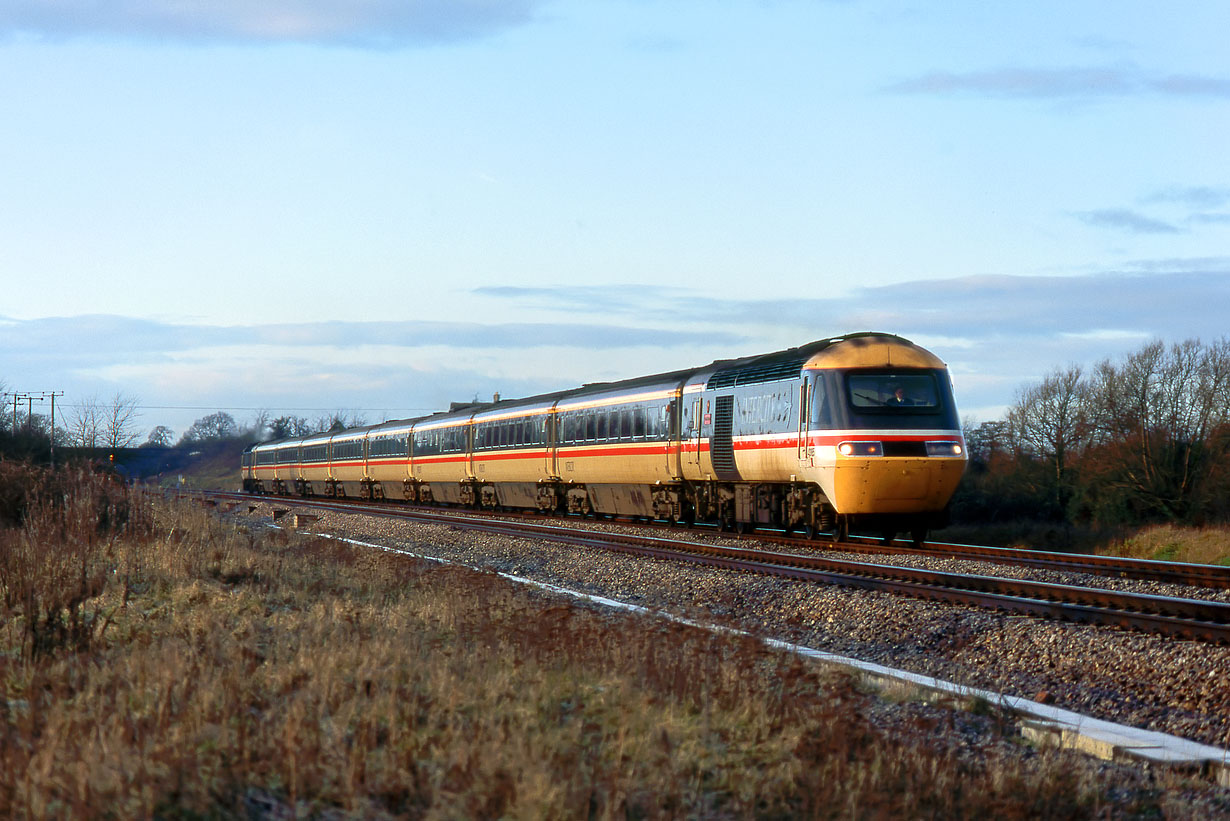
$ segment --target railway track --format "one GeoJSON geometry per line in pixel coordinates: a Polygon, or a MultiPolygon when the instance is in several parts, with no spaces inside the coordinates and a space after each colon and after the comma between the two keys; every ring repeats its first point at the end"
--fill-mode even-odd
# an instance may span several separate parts
{"type": "Polygon", "coordinates": [[[929,542],[921,548],[896,542],[886,545],[869,538],[857,538],[841,545],[842,550],[872,554],[921,555],[970,560],[979,560],[993,563],[1131,579],[1163,582],[1211,588],[1230,589],[1230,566],[1175,563],[1154,560],[1030,550],[929,542]]]}
{"type": "MultiPolygon", "coordinates": [[[[983,607],[1000,611],[1082,623],[1111,625],[1180,638],[1230,644],[1230,604],[1208,600],[1140,594],[1089,587],[926,570],[779,551],[734,547],[636,534],[599,532],[560,525],[505,518],[495,519],[455,512],[332,500],[250,496],[218,493],[208,498],[243,503],[266,501],[274,505],[393,517],[516,538],[532,538],[664,560],[689,563],[813,582],[884,591],[928,600],[983,607]]],[[[893,545],[879,545],[877,552],[908,552],[985,559],[981,552],[996,548],[975,548],[966,556],[959,550],[895,550],[893,545]]],[[[1024,561],[1030,557],[1004,556],[1013,563],[1052,566],[1024,561]]],[[[1128,559],[1126,569],[1136,573],[1159,563],[1148,563],[1137,569],[1128,559]]],[[[1072,563],[1063,563],[1063,569],[1073,570],[1072,563]]]]}

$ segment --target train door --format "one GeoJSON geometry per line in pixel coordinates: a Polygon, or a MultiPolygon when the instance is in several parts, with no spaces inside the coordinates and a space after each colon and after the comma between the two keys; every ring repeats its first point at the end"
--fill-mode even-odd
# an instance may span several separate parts
{"type": "Polygon", "coordinates": [[[462,445],[464,449],[465,479],[473,479],[476,477],[476,458],[474,446],[475,442],[475,426],[473,420],[473,415],[471,415],[469,422],[462,427],[460,433],[462,445]]]}
{"type": "Polygon", "coordinates": [[[559,477],[558,462],[559,422],[558,417],[553,408],[551,411],[543,415],[545,450],[544,454],[545,460],[544,469],[546,477],[559,477]]]}
{"type": "Polygon", "coordinates": [[[799,394],[797,427],[796,450],[798,460],[801,467],[814,467],[815,448],[811,440],[811,431],[812,405],[814,401],[814,389],[809,380],[805,377],[800,383],[798,390],[799,394]]]}
{"type": "Polygon", "coordinates": [[[656,409],[652,412],[662,414],[660,429],[663,433],[666,441],[667,467],[668,474],[675,478],[681,478],[683,469],[680,442],[680,418],[681,400],[677,391],[667,404],[660,409],[656,409]]]}
{"type": "Polygon", "coordinates": [[[371,433],[369,430],[363,437],[361,441],[361,450],[363,462],[363,471],[362,480],[368,480],[372,479],[371,469],[370,446],[370,441],[371,433]]]}
{"type": "Polygon", "coordinates": [[[700,454],[701,426],[703,407],[703,397],[699,395],[681,398],[679,433],[682,465],[685,477],[695,479],[701,478],[700,454]]]}

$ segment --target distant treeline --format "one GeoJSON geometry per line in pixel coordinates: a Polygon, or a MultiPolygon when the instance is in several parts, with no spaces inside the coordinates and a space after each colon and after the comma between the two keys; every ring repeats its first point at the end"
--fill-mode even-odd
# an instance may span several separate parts
{"type": "Polygon", "coordinates": [[[1043,520],[1101,527],[1164,522],[1193,525],[1230,522],[1230,339],[1208,345],[1194,339],[1171,345],[1155,340],[1120,361],[1104,360],[1088,370],[1077,365],[1055,370],[1039,383],[1022,388],[1004,420],[965,426],[971,465],[953,503],[953,521],[970,524],[1019,519],[1043,520]]]}
{"type": "MultiPolygon", "coordinates": [[[[1022,387],[1004,420],[965,424],[971,464],[951,506],[954,522],[971,525],[1027,519],[1099,527],[1132,526],[1161,522],[1194,525],[1230,522],[1230,338],[1208,345],[1196,339],[1169,345],[1157,340],[1118,361],[1105,360],[1088,369],[1076,364],[1055,370],[1039,383],[1022,387]]],[[[158,426],[141,447],[134,447],[129,410],[136,402],[118,394],[113,402],[87,418],[102,420],[92,427],[78,414],[56,433],[57,461],[74,458],[116,462],[132,475],[144,477],[176,470],[189,458],[215,447],[344,428],[364,422],[357,414],[348,419],[342,412],[311,421],[298,417],[261,415],[244,427],[222,411],[198,419],[171,448],[171,430],[158,426]]],[[[0,414],[0,457],[47,464],[52,454],[47,421],[36,415],[28,419],[0,414]]]]}

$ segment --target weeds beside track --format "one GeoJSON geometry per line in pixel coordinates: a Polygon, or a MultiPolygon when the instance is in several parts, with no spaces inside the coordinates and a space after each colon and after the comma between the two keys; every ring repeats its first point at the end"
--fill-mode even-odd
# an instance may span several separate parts
{"type": "Polygon", "coordinates": [[[935,741],[928,712],[888,721],[872,720],[877,703],[844,675],[825,673],[749,639],[721,636],[640,617],[592,612],[514,586],[495,576],[364,551],[314,537],[235,530],[194,505],[166,503],[81,475],[65,494],[82,514],[66,515],[53,503],[27,507],[19,524],[4,531],[0,641],[0,815],[5,817],[396,816],[423,817],[1081,817],[1165,811],[1172,799],[1128,770],[1094,769],[1075,756],[1029,753],[1005,737],[976,754],[935,741]],[[67,626],[31,636],[30,623],[67,626]],[[1118,773],[1114,791],[1098,780],[1118,773]]]}

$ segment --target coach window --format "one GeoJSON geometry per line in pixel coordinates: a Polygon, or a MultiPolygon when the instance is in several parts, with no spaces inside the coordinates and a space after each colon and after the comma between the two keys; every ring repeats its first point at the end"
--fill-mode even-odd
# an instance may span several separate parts
{"type": "Polygon", "coordinates": [[[832,411],[823,377],[817,377],[810,381],[811,394],[811,422],[813,427],[817,429],[830,429],[834,427],[832,416],[832,411]]]}

